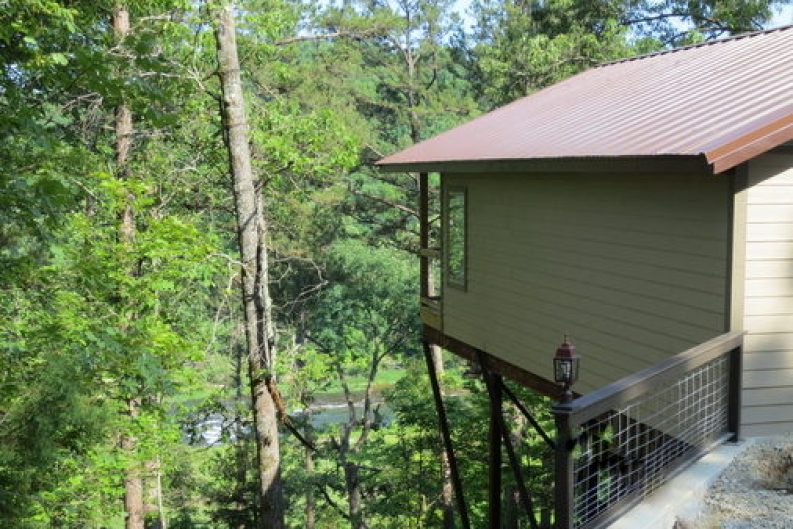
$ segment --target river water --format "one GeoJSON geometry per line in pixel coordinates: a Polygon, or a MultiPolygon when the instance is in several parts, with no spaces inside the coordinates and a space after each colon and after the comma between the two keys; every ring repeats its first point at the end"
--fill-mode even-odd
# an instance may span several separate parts
{"type": "MultiPolygon", "coordinates": [[[[311,424],[315,429],[320,430],[333,425],[348,422],[348,411],[346,403],[336,401],[329,399],[322,403],[316,404],[311,408],[311,424]]],[[[201,444],[214,445],[221,442],[223,425],[225,417],[221,414],[212,414],[198,424],[197,429],[201,444]]],[[[372,408],[376,410],[386,425],[393,420],[394,413],[381,398],[373,402],[372,408]]],[[[359,418],[363,411],[363,401],[354,403],[359,418]]],[[[289,414],[296,419],[302,415],[302,410],[297,410],[289,414]]]]}

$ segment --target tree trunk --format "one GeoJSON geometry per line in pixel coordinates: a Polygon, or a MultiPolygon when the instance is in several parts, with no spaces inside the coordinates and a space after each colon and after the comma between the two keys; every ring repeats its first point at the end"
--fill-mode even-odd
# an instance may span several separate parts
{"type": "Polygon", "coordinates": [[[339,363],[335,363],[335,369],[344,392],[348,413],[348,418],[346,423],[342,425],[339,441],[337,445],[339,457],[339,464],[344,471],[345,486],[348,508],[348,517],[351,529],[366,529],[367,526],[363,510],[363,493],[360,475],[360,468],[355,458],[365,446],[372,423],[369,418],[371,399],[372,384],[376,377],[378,360],[375,355],[369,368],[369,373],[364,398],[364,407],[359,420],[353,399],[353,395],[347,382],[344,371],[339,363]],[[361,426],[360,436],[353,443],[352,434],[359,425],[361,426]]]}
{"type": "MultiPolygon", "coordinates": [[[[521,524],[521,520],[527,520],[529,515],[524,508],[517,483],[513,482],[506,489],[504,496],[504,516],[503,525],[504,529],[519,529],[521,524]]],[[[512,408],[512,413],[505,415],[509,430],[509,435],[510,441],[517,455],[519,461],[522,461],[521,453],[523,450],[525,440],[524,435],[526,424],[526,420],[523,415],[512,408]]],[[[518,479],[513,476],[513,479],[518,479]]]]}
{"type": "MultiPolygon", "coordinates": [[[[304,468],[309,484],[305,492],[305,529],[315,529],[316,521],[316,510],[315,483],[314,479],[315,469],[314,449],[306,445],[304,449],[304,468]]],[[[305,414],[305,422],[303,435],[308,443],[313,447],[316,440],[312,419],[312,412],[311,405],[313,400],[311,391],[304,387],[300,392],[299,399],[305,414]]],[[[305,343],[307,334],[306,323],[306,311],[301,309],[298,315],[294,343],[297,350],[301,350],[305,343]]],[[[294,365],[294,370],[299,370],[304,366],[304,362],[297,360],[294,365]]]]}
{"type": "Polygon", "coordinates": [[[266,242],[266,225],[262,198],[257,187],[251,163],[248,132],[237,49],[232,6],[226,3],[214,11],[217,54],[222,94],[223,122],[233,184],[242,270],[242,292],[245,320],[245,330],[257,449],[261,523],[266,529],[282,529],[284,524],[279,445],[274,373],[275,344],[268,286],[268,270],[266,242]]]}
{"type": "MultiPolygon", "coordinates": [[[[132,455],[133,462],[125,471],[124,484],[125,529],[144,529],[143,484],[139,466],[134,456],[137,449],[137,439],[133,436],[126,434],[121,437],[121,447],[124,452],[132,455]]],[[[138,417],[139,411],[139,404],[133,400],[128,401],[128,413],[133,420],[138,417]]]]}
{"type": "Polygon", "coordinates": [[[156,489],[157,493],[156,495],[159,525],[159,529],[168,529],[164,506],[163,495],[161,463],[158,456],[156,463],[157,468],[156,473],[156,489]]]}
{"type": "MultiPolygon", "coordinates": [[[[135,457],[137,449],[137,438],[126,433],[121,439],[121,449],[131,455],[132,465],[125,470],[124,485],[125,529],[144,529],[144,514],[143,483],[140,469],[135,457]]],[[[127,178],[128,169],[127,165],[133,132],[132,113],[128,106],[122,102],[115,109],[115,156],[117,176],[122,179],[127,178]]],[[[135,235],[135,223],[132,197],[128,196],[120,219],[119,238],[123,245],[132,245],[135,235]]],[[[125,5],[117,4],[113,9],[112,22],[114,36],[117,41],[122,41],[130,31],[129,13],[125,5]]],[[[138,417],[140,404],[139,399],[131,398],[127,400],[127,412],[133,421],[138,417]]],[[[134,269],[129,272],[134,274],[134,269]]]]}
{"type": "MultiPolygon", "coordinates": [[[[122,102],[115,109],[115,143],[116,173],[119,178],[126,179],[128,174],[127,163],[131,146],[133,130],[132,113],[128,106],[122,102]]],[[[132,201],[134,197],[129,194],[122,214],[119,237],[122,243],[129,245],[134,241],[135,227],[134,213],[132,201]]],[[[113,12],[113,28],[116,39],[120,41],[126,37],[130,30],[129,13],[124,5],[117,5],[113,12]]]]}
{"type": "Polygon", "coordinates": [[[157,479],[158,471],[156,461],[152,460],[148,460],[143,463],[144,508],[145,525],[146,529],[160,529],[156,514],[158,511],[158,500],[157,479]]]}
{"type": "Polygon", "coordinates": [[[161,462],[159,456],[154,459],[145,461],[143,465],[144,473],[144,505],[145,525],[146,529],[167,529],[167,523],[165,516],[162,487],[162,475],[161,462]]]}
{"type": "MultiPolygon", "coordinates": [[[[250,507],[246,499],[247,477],[247,467],[249,463],[246,447],[247,443],[241,408],[235,406],[234,428],[235,442],[236,488],[234,495],[234,500],[237,518],[229,525],[237,529],[248,529],[249,511],[250,507]]],[[[241,345],[234,345],[235,370],[235,396],[237,404],[242,402],[243,388],[243,356],[245,352],[241,345]]]]}
{"type": "Polygon", "coordinates": [[[367,529],[362,510],[362,493],[358,465],[352,462],[346,462],[344,465],[345,483],[346,487],[348,502],[350,525],[351,529],[367,529]]]}
{"type": "MultiPolygon", "coordinates": [[[[316,519],[316,506],[314,494],[314,487],[313,476],[315,471],[314,450],[308,447],[304,449],[305,457],[305,471],[311,485],[307,487],[305,501],[306,501],[305,510],[305,529],[315,529],[316,519]]],[[[315,439],[312,426],[310,422],[311,418],[309,415],[305,429],[305,434],[306,440],[310,443],[314,443],[315,439]]]]}
{"type": "Polygon", "coordinates": [[[516,486],[511,485],[506,488],[505,495],[505,500],[503,520],[503,529],[519,529],[520,512],[519,497],[516,486]]]}

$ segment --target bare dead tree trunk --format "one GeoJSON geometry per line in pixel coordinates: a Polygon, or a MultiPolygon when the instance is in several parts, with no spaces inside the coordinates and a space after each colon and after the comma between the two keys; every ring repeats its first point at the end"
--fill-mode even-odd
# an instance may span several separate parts
{"type": "MultiPolygon", "coordinates": [[[[235,406],[234,418],[235,448],[236,480],[234,496],[234,500],[237,516],[235,523],[236,529],[249,529],[247,524],[249,507],[246,497],[247,474],[246,469],[248,462],[246,447],[244,420],[240,406],[235,406]]],[[[245,351],[241,344],[235,343],[234,348],[235,372],[234,378],[236,402],[241,404],[243,392],[243,368],[245,351]]]]}
{"type": "Polygon", "coordinates": [[[237,49],[233,8],[228,2],[214,11],[215,31],[220,82],[222,93],[223,122],[233,184],[242,270],[242,294],[245,318],[245,329],[256,438],[261,516],[262,526],[268,529],[280,529],[284,527],[283,496],[280,472],[280,458],[274,369],[275,347],[268,283],[268,267],[266,241],[266,226],[263,201],[254,176],[251,161],[248,130],[237,49]]]}
{"type": "MultiPolygon", "coordinates": [[[[125,529],[144,529],[144,514],[143,483],[140,468],[134,457],[137,450],[137,439],[132,435],[124,434],[121,439],[121,449],[132,455],[133,464],[125,471],[124,488],[125,529]]],[[[133,131],[132,112],[126,104],[122,103],[115,108],[115,156],[117,177],[126,180],[128,173],[127,165],[131,144],[133,131]]],[[[132,196],[128,196],[120,219],[119,238],[123,245],[132,245],[135,237],[135,222],[132,196]]],[[[130,32],[129,13],[125,5],[117,4],[113,9],[112,22],[114,37],[121,42],[130,32]]],[[[127,399],[128,416],[133,420],[139,416],[140,401],[136,398],[127,399]]],[[[130,271],[131,275],[135,273],[134,269],[130,271]]]]}

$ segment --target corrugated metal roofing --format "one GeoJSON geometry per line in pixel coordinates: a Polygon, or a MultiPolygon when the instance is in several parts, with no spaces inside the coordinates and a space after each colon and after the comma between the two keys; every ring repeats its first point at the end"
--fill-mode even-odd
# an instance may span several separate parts
{"type": "Polygon", "coordinates": [[[716,173],[722,172],[793,138],[793,25],[598,66],[477,118],[465,124],[378,161],[381,167],[394,169],[433,170],[452,162],[470,163],[543,159],[611,158],[657,156],[703,157],[716,173]]]}

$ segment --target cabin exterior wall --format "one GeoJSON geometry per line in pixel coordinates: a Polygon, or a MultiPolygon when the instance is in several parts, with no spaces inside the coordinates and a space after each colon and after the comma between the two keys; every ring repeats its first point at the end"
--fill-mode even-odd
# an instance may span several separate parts
{"type": "Polygon", "coordinates": [[[745,436],[768,435],[793,431],[793,152],[788,150],[763,154],[748,163],[748,187],[746,192],[745,275],[742,322],[746,335],[745,345],[742,408],[743,431],[745,436]]]}
{"type": "MultiPolygon", "coordinates": [[[[581,394],[617,380],[726,331],[730,253],[729,234],[732,188],[727,176],[618,174],[612,175],[563,174],[529,175],[443,174],[443,189],[464,187],[467,199],[467,268],[464,288],[443,284],[443,333],[551,380],[551,358],[564,333],[569,333],[583,357],[581,377],[575,388],[581,394]]],[[[793,278],[789,280],[793,297],[793,278]]]]}

